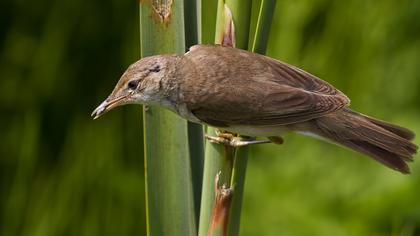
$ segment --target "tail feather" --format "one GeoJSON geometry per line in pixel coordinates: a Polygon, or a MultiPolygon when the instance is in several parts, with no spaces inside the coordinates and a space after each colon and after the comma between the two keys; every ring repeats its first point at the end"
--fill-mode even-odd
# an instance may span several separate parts
{"type": "Polygon", "coordinates": [[[410,173],[409,167],[406,162],[406,159],[402,158],[396,154],[385,150],[371,144],[371,143],[359,140],[351,140],[347,146],[355,150],[370,156],[377,161],[393,169],[401,172],[406,174],[410,173]]]}
{"type": "Polygon", "coordinates": [[[311,127],[311,131],[320,136],[331,140],[337,143],[367,155],[387,166],[403,173],[409,173],[409,168],[406,162],[413,161],[413,156],[417,151],[417,146],[410,141],[414,138],[414,133],[408,129],[369,117],[348,109],[344,109],[310,121],[311,127]]]}
{"type": "Polygon", "coordinates": [[[370,117],[366,115],[355,112],[349,109],[346,109],[347,112],[364,117],[365,118],[369,121],[376,125],[381,127],[382,128],[403,138],[412,141],[415,137],[415,133],[408,129],[397,125],[393,124],[377,119],[370,117]]]}
{"type": "MultiPolygon", "coordinates": [[[[359,128],[353,131],[348,132],[354,132],[353,135],[358,138],[363,137],[362,141],[367,142],[389,152],[394,153],[398,155],[407,160],[412,160],[412,156],[415,151],[417,147],[407,140],[402,138],[394,133],[374,125],[370,123],[365,123],[362,121],[358,121],[359,128]]],[[[357,139],[353,141],[360,141],[357,139]]]]}

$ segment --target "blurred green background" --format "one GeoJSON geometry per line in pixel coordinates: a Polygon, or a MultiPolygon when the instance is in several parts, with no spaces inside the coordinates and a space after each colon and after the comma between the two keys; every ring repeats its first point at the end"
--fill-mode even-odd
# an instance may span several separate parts
{"type": "MultiPolygon", "coordinates": [[[[122,107],[93,122],[89,114],[108,94],[126,67],[139,57],[138,1],[48,0],[32,2],[17,0],[0,1],[0,235],[145,235],[144,187],[141,126],[141,111],[139,106],[122,107]]],[[[363,156],[334,145],[289,133],[283,146],[268,145],[252,147],[247,173],[240,235],[420,235],[420,161],[412,163],[412,174],[405,176],[390,170],[363,156]]],[[[352,99],[352,108],[370,115],[406,126],[420,134],[420,0],[347,1],[318,0],[277,1],[267,54],[300,67],[333,84],[352,99]]],[[[212,42],[214,29],[214,0],[204,0],[203,42],[212,42]]]]}

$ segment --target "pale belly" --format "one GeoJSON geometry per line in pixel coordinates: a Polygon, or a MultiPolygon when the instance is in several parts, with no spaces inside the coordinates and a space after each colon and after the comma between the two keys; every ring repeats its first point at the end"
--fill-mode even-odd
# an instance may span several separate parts
{"type": "MultiPolygon", "coordinates": [[[[308,130],[305,123],[294,124],[285,126],[286,125],[266,126],[261,126],[239,125],[232,125],[228,127],[214,127],[221,130],[225,130],[230,132],[248,136],[252,136],[254,137],[259,136],[263,136],[267,137],[272,136],[280,136],[285,133],[290,132],[296,132],[305,135],[309,136],[318,137],[318,136],[312,133],[307,131],[308,130]]],[[[177,113],[182,117],[192,122],[201,124],[206,125],[197,118],[184,106],[179,106],[177,109],[177,113]]]]}
{"type": "Polygon", "coordinates": [[[307,130],[305,124],[293,124],[295,125],[283,126],[265,126],[261,127],[251,126],[236,126],[225,128],[226,129],[221,128],[222,130],[226,130],[231,132],[253,137],[260,136],[270,137],[271,136],[282,136],[282,134],[289,132],[293,132],[301,134],[307,136],[326,141],[329,141],[321,137],[314,133],[307,130]]]}
{"type": "Polygon", "coordinates": [[[236,126],[232,126],[225,128],[220,128],[220,129],[229,131],[234,133],[238,133],[243,135],[252,136],[279,136],[287,132],[294,131],[289,128],[285,126],[252,126],[242,125],[238,125],[236,126]]]}

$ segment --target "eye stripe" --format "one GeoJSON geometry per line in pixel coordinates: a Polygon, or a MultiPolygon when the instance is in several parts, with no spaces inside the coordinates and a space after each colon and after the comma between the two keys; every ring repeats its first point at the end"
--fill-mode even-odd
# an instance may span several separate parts
{"type": "Polygon", "coordinates": [[[159,72],[160,72],[161,68],[160,69],[160,65],[157,65],[153,68],[148,70],[151,72],[156,72],[154,73],[159,72]]]}

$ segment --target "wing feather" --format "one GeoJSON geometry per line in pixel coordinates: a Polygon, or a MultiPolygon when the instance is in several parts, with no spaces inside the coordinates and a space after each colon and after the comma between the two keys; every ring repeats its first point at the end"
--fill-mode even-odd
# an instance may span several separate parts
{"type": "Polygon", "coordinates": [[[200,76],[203,80],[194,82],[201,82],[204,86],[202,94],[195,94],[194,102],[186,102],[192,113],[199,119],[208,124],[219,127],[227,127],[231,125],[254,125],[263,126],[284,125],[306,121],[340,109],[349,105],[349,99],[341,92],[326,82],[296,67],[268,57],[238,49],[220,46],[206,46],[195,46],[194,50],[188,53],[190,60],[196,65],[198,70],[207,70],[205,75],[200,76]],[[203,64],[212,65],[213,73],[207,68],[199,68],[203,64]],[[206,63],[202,62],[204,57],[206,63]],[[227,87],[222,88],[223,84],[227,87]]]}

